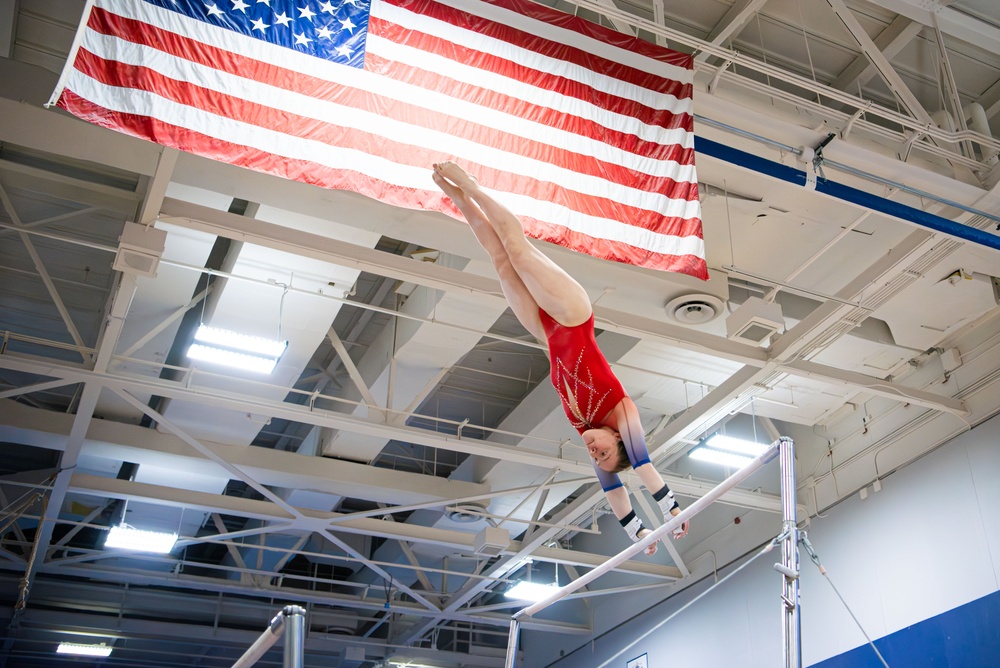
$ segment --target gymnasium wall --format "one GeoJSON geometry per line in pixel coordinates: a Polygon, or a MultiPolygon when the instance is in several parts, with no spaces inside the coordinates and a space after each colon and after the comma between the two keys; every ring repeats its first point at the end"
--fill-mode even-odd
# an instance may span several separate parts
{"type": "MultiPolygon", "coordinates": [[[[809,523],[807,535],[832,581],[892,668],[983,668],[1000,665],[1000,417],[992,419],[882,481],[882,489],[863,500],[856,494],[809,523]]],[[[780,578],[771,565],[781,557],[775,550],[758,560],[609,665],[614,668],[625,668],[628,660],[647,653],[649,668],[772,668],[783,665],[779,602],[780,578]]],[[[713,583],[711,576],[656,605],[651,595],[605,597],[593,611],[598,631],[612,629],[591,642],[548,634],[526,634],[523,641],[525,668],[594,668],[713,583]]],[[[882,666],[829,584],[803,551],[801,584],[803,665],[821,668],[866,668],[882,666]]],[[[720,578],[735,568],[736,564],[719,572],[720,578]]]]}

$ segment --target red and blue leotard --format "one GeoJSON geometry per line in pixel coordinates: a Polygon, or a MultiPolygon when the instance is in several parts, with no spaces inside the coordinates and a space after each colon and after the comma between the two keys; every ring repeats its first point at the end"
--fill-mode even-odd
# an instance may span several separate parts
{"type": "MultiPolygon", "coordinates": [[[[573,327],[564,327],[543,310],[539,309],[540,317],[546,336],[550,359],[550,379],[561,401],[568,420],[579,433],[607,425],[604,421],[618,404],[628,396],[596,343],[593,313],[587,321],[573,327]]],[[[612,425],[622,436],[633,469],[650,461],[641,425],[612,425]]],[[[617,474],[603,471],[594,463],[595,470],[605,492],[623,485],[617,474]]]]}

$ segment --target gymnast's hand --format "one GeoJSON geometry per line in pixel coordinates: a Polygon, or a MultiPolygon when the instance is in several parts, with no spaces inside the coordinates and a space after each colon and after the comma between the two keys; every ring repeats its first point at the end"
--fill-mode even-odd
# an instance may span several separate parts
{"type": "MultiPolygon", "coordinates": [[[[687,534],[689,529],[689,522],[685,521],[680,526],[676,528],[672,531],[672,535],[675,540],[681,538],[687,534]]],[[[671,515],[676,516],[681,512],[679,507],[675,508],[671,511],[671,515]]]]}
{"type": "MultiPolygon", "coordinates": [[[[648,546],[643,552],[648,555],[652,555],[656,553],[657,549],[657,541],[648,546]]],[[[640,540],[648,535],[653,532],[649,529],[641,529],[637,535],[637,539],[640,540]]]]}

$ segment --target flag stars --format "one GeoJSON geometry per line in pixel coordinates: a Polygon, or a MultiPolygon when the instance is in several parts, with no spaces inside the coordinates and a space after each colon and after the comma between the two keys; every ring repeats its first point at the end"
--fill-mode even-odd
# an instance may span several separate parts
{"type": "Polygon", "coordinates": [[[328,13],[332,15],[336,13],[336,10],[331,2],[327,1],[320,4],[320,9],[322,13],[328,13]]]}
{"type": "Polygon", "coordinates": [[[245,14],[246,10],[249,6],[242,0],[232,0],[233,7],[233,11],[239,11],[245,14]]]}
{"type": "Polygon", "coordinates": [[[224,16],[225,12],[217,7],[215,3],[209,4],[205,5],[209,16],[224,16]]]}
{"type": "Polygon", "coordinates": [[[322,26],[317,31],[317,36],[322,39],[331,39],[333,32],[328,26],[322,26]]]}
{"type": "Polygon", "coordinates": [[[306,46],[313,40],[309,38],[304,34],[294,34],[293,32],[295,40],[295,44],[306,46]]]}
{"type": "Polygon", "coordinates": [[[270,1],[272,0],[256,0],[256,4],[265,4],[266,6],[270,8],[270,1]]]}
{"type": "Polygon", "coordinates": [[[349,17],[348,17],[340,21],[341,25],[343,29],[348,31],[349,33],[353,35],[353,29],[357,27],[357,25],[353,23],[349,17]]]}
{"type": "Polygon", "coordinates": [[[277,25],[287,26],[294,20],[288,16],[284,11],[279,14],[275,14],[274,19],[277,25]]]}
{"type": "Polygon", "coordinates": [[[258,30],[262,33],[265,33],[268,28],[272,26],[264,23],[263,19],[257,19],[252,21],[252,25],[251,30],[258,30]]]}
{"type": "Polygon", "coordinates": [[[345,45],[341,45],[335,49],[338,54],[346,59],[350,59],[352,53],[350,48],[345,45]]]}
{"type": "Polygon", "coordinates": [[[307,19],[311,21],[315,15],[315,12],[311,11],[308,7],[299,8],[298,10],[300,14],[299,19],[307,19]]]}

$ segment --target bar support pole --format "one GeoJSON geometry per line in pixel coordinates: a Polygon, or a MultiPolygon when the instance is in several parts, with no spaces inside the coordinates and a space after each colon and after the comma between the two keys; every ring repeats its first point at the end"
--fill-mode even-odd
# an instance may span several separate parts
{"type": "Polygon", "coordinates": [[[800,566],[799,561],[799,533],[797,528],[796,489],[794,462],[794,445],[792,439],[781,437],[779,441],[779,461],[781,476],[781,492],[783,511],[782,561],[778,570],[782,575],[782,631],[784,668],[801,668],[801,639],[799,585],[800,566]]]}
{"type": "Polygon", "coordinates": [[[516,662],[518,642],[519,637],[520,623],[517,619],[512,619],[510,623],[510,627],[506,657],[505,662],[505,668],[515,668],[516,662]]]}
{"type": "Polygon", "coordinates": [[[282,612],[286,619],[284,634],[284,647],[283,664],[284,668],[303,668],[304,660],[305,611],[301,606],[289,605],[284,608],[282,612]]]}
{"type": "Polygon", "coordinates": [[[273,646],[279,638],[285,625],[285,617],[282,613],[278,613],[270,622],[268,627],[246,651],[233,665],[232,668],[249,668],[273,646]]]}

